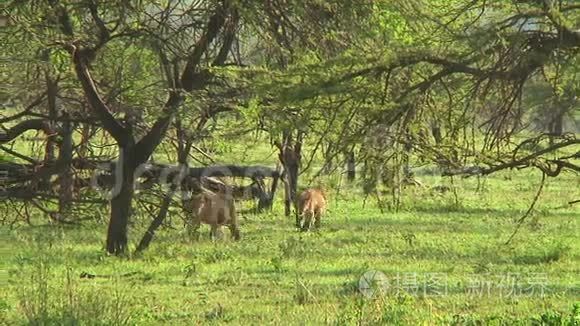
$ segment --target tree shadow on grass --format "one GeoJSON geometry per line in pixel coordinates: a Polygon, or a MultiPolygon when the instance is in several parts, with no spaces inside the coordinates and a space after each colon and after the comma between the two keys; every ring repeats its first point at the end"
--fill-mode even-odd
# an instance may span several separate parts
{"type": "MultiPolygon", "coordinates": [[[[448,205],[441,206],[431,205],[415,206],[407,212],[413,212],[424,213],[432,215],[440,215],[449,216],[450,214],[476,218],[482,216],[498,218],[520,218],[528,208],[519,209],[509,208],[481,207],[468,207],[448,205]]],[[[570,218],[577,217],[577,213],[571,211],[543,208],[538,211],[546,210],[549,211],[550,216],[557,217],[570,218]]]]}
{"type": "Polygon", "coordinates": [[[409,210],[409,212],[425,213],[432,215],[440,215],[449,216],[450,214],[476,218],[482,216],[491,216],[500,218],[503,217],[515,217],[522,214],[522,210],[516,209],[499,208],[489,207],[469,207],[449,205],[427,205],[423,206],[416,206],[409,210]]]}

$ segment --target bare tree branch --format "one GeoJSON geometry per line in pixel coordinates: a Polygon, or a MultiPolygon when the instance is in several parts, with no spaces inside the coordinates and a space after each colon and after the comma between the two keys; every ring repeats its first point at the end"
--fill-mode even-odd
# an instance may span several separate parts
{"type": "Polygon", "coordinates": [[[69,45],[69,50],[72,55],[75,71],[84,91],[91,108],[92,108],[94,113],[101,121],[105,130],[123,147],[129,140],[130,135],[128,133],[125,127],[118,122],[112,114],[109,108],[101,98],[88,69],[87,62],[88,58],[83,55],[85,52],[73,45],[69,45]]]}
{"type": "Polygon", "coordinates": [[[42,130],[46,135],[50,135],[54,133],[51,127],[50,123],[43,119],[32,119],[30,120],[23,121],[14,126],[9,129],[5,130],[4,133],[0,133],[0,144],[12,141],[13,140],[20,135],[30,130],[42,130]]]}
{"type": "Polygon", "coordinates": [[[47,92],[45,91],[39,95],[34,101],[27,105],[27,107],[22,111],[14,115],[3,118],[0,118],[0,124],[15,120],[29,114],[31,110],[37,106],[42,103],[42,102],[45,98],[47,94],[47,92]]]}

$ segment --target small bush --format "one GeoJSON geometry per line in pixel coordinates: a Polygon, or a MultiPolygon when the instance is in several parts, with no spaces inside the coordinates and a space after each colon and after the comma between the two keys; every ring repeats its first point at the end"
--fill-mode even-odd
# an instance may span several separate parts
{"type": "Polygon", "coordinates": [[[298,276],[295,281],[295,290],[294,299],[296,303],[300,305],[304,305],[308,303],[310,303],[315,299],[312,293],[309,288],[311,284],[304,283],[298,276]]]}
{"type": "Polygon", "coordinates": [[[572,311],[568,314],[550,310],[543,313],[538,317],[532,319],[532,324],[535,325],[558,326],[576,326],[580,325],[580,303],[575,303],[572,308],[572,311]]]}
{"type": "Polygon", "coordinates": [[[218,304],[217,305],[205,314],[205,319],[208,321],[223,321],[228,322],[226,321],[231,321],[232,318],[227,314],[226,315],[226,311],[222,305],[218,304]]]}
{"type": "Polygon", "coordinates": [[[397,296],[393,302],[384,302],[384,306],[382,312],[379,322],[379,324],[392,325],[405,324],[409,323],[406,320],[407,316],[412,315],[414,310],[413,305],[413,296],[402,294],[397,296]]]}
{"type": "Polygon", "coordinates": [[[568,246],[566,246],[559,242],[556,244],[547,248],[541,252],[532,254],[528,254],[515,257],[512,261],[516,264],[524,265],[541,264],[547,264],[555,262],[561,260],[570,249],[568,246]]]}
{"type": "Polygon", "coordinates": [[[303,256],[305,252],[304,247],[304,243],[298,239],[294,237],[290,237],[285,240],[279,244],[279,248],[282,256],[287,258],[292,257],[299,257],[303,256]]]}

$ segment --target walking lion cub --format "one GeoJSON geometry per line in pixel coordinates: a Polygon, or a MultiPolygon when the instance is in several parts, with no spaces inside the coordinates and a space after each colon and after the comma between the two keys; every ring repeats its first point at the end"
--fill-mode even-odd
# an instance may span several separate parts
{"type": "Polygon", "coordinates": [[[194,224],[204,223],[210,225],[210,238],[218,238],[218,230],[224,225],[228,226],[234,240],[240,240],[240,234],[237,216],[235,208],[234,199],[230,196],[220,193],[215,193],[208,191],[206,191],[194,196],[188,202],[188,210],[193,214],[194,224]]]}
{"type": "Polygon", "coordinates": [[[303,191],[298,197],[296,223],[296,227],[301,228],[302,232],[309,230],[314,217],[314,227],[319,229],[320,225],[321,216],[325,214],[327,202],[327,197],[324,191],[319,188],[310,188],[303,191]],[[304,219],[303,224],[302,219],[304,219]]]}

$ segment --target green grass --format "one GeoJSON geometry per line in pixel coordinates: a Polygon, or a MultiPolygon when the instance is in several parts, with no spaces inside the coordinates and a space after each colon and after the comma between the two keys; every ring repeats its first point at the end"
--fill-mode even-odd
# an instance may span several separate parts
{"type": "MultiPolygon", "coordinates": [[[[179,217],[170,217],[172,227],[159,231],[149,250],[139,257],[110,257],[103,250],[106,223],[86,222],[80,227],[45,226],[39,216],[35,226],[0,227],[0,283],[0,322],[8,324],[132,324],[145,325],[168,324],[329,324],[340,325],[369,324],[523,324],[571,324],[580,322],[580,312],[574,305],[580,298],[578,283],[580,260],[579,223],[580,209],[565,204],[580,197],[580,180],[575,175],[566,175],[556,180],[549,180],[535,210],[509,245],[504,244],[514,229],[514,221],[525,212],[537,189],[539,176],[530,172],[502,173],[489,178],[478,191],[476,179],[456,179],[457,199],[452,191],[442,194],[430,189],[429,185],[449,184],[449,180],[426,176],[418,176],[428,187],[406,189],[399,212],[381,211],[370,197],[363,208],[362,194],[346,189],[332,193],[329,211],[319,232],[300,233],[293,229],[293,220],[284,218],[280,199],[272,212],[260,215],[245,215],[242,226],[242,241],[209,241],[205,227],[202,240],[195,242],[187,234],[179,217]],[[392,282],[397,275],[418,287],[418,294],[389,290],[368,300],[358,290],[359,277],[368,270],[382,271],[392,282]],[[440,295],[419,295],[430,272],[445,278],[446,290],[440,295]],[[490,293],[477,294],[473,292],[478,277],[493,282],[490,293]],[[534,281],[545,284],[544,294],[534,293],[525,289],[534,281]],[[80,278],[82,272],[113,277],[80,278]],[[515,295],[508,290],[520,288],[524,292],[515,295]],[[519,282],[517,287],[509,286],[508,280],[519,282]]],[[[133,245],[143,233],[149,219],[135,218],[130,237],[133,245]]]]}

